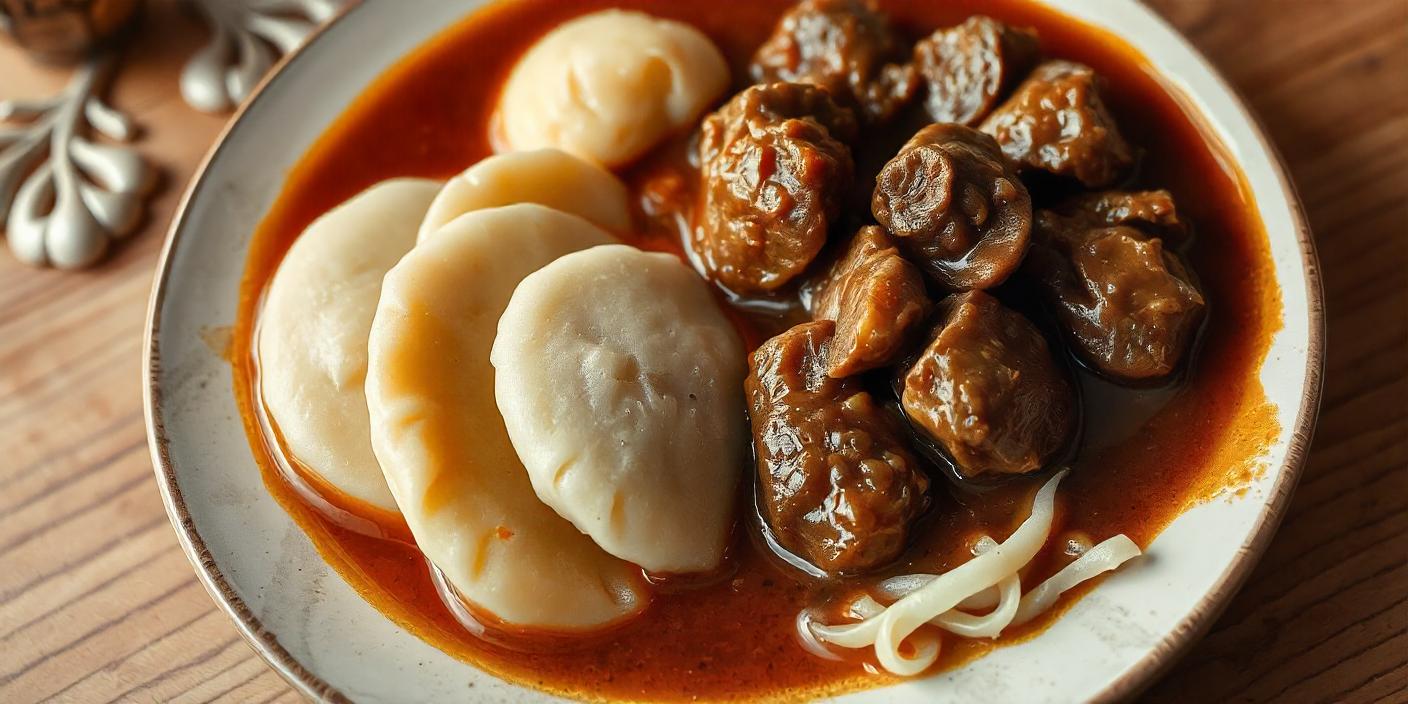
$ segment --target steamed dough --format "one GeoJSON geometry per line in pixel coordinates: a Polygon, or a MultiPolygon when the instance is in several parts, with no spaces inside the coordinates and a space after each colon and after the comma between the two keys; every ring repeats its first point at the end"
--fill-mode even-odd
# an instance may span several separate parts
{"type": "Polygon", "coordinates": [[[440,184],[422,179],[396,179],[377,184],[316,219],[292,245],[272,280],[262,312],[257,344],[264,404],[281,433],[288,451],[302,464],[343,493],[382,509],[398,511],[371,448],[364,382],[367,366],[367,339],[385,273],[414,245],[417,227],[440,184]]]}
{"type": "Polygon", "coordinates": [[[497,402],[509,434],[541,500],[593,538],[606,551],[655,572],[699,572],[718,566],[730,531],[736,481],[745,463],[747,436],[743,412],[744,349],[704,281],[676,257],[615,244],[566,255],[522,280],[501,319],[492,354],[497,402]]]}
{"type": "Polygon", "coordinates": [[[723,56],[706,36],[688,25],[635,12],[608,10],[589,14],[561,25],[535,43],[513,69],[501,94],[496,120],[502,139],[510,150],[556,147],[608,166],[617,166],[635,159],[670,133],[689,129],[697,118],[729,85],[729,71],[723,56]]]}
{"type": "Polygon", "coordinates": [[[423,240],[440,227],[462,214],[475,210],[524,202],[536,203],[582,217],[609,231],[626,232],[632,228],[627,189],[613,174],[600,166],[557,149],[541,149],[531,151],[506,153],[485,158],[448,181],[432,203],[420,228],[419,239],[423,240]]]}
{"type": "Polygon", "coordinates": [[[613,240],[608,234],[581,218],[531,203],[474,211],[452,221],[414,249],[387,274],[370,336],[367,398],[372,420],[372,443],[392,491],[423,554],[437,566],[465,599],[511,625],[566,630],[597,628],[639,611],[649,601],[638,568],[609,555],[538,499],[506,433],[494,401],[494,373],[489,358],[497,322],[515,287],[525,276],[562,255],[613,240]]]}

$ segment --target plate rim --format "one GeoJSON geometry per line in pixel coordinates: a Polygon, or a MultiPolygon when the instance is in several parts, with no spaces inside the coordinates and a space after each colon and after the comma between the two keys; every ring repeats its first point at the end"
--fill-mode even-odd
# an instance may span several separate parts
{"type": "MultiPolygon", "coordinates": [[[[1322,394],[1326,340],[1325,299],[1318,254],[1303,205],[1284,158],[1245,99],[1212,62],[1177,29],[1139,0],[1128,2],[1149,17],[1183,48],[1229,97],[1240,118],[1248,124],[1258,149],[1268,157],[1291,217],[1306,288],[1308,338],[1304,387],[1283,464],[1249,535],[1239,549],[1236,558],[1170,632],[1092,697],[1093,701],[1117,701],[1133,698],[1169,670],[1212,626],[1263,557],[1283,518],[1305,467],[1318,416],[1322,394]]],[[[309,670],[279,643],[277,635],[266,628],[230,585],[195,526],[178,483],[161,409],[159,332],[161,311],[172,268],[173,253],[185,228],[190,203],[204,187],[211,163],[226,149],[228,137],[270,85],[282,78],[288,66],[326,36],[328,31],[366,0],[350,0],[292,51],[280,57],[228,119],[194,171],[174,211],[161,249],[146,312],[143,340],[143,408],[147,439],[162,504],[182,549],[206,592],[231,620],[242,637],[269,666],[305,697],[320,702],[351,702],[343,692],[309,670]]]]}

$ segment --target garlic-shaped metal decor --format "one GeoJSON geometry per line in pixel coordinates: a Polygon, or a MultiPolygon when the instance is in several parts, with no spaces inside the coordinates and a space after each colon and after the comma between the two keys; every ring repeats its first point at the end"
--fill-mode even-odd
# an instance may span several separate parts
{"type": "Polygon", "coordinates": [[[222,112],[241,102],[269,69],[277,57],[293,50],[319,25],[332,17],[347,0],[190,0],[209,21],[212,31],[210,42],[190,58],[181,75],[180,86],[183,97],[192,108],[207,112],[222,112]]]}
{"type": "Polygon", "coordinates": [[[19,123],[11,127],[0,126],[0,219],[10,248],[18,259],[32,265],[74,269],[88,266],[99,260],[113,239],[129,234],[141,219],[145,199],[155,181],[153,170],[130,148],[89,140],[85,126],[120,143],[132,137],[133,129],[126,117],[104,103],[96,94],[107,75],[111,54],[105,54],[79,67],[62,93],[44,100],[0,100],[0,120],[19,123]]]}

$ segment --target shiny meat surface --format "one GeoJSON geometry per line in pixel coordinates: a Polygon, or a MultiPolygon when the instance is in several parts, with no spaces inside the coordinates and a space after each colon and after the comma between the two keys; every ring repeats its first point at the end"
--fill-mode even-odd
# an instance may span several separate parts
{"type": "Polygon", "coordinates": [[[928,303],[920,271],[902,257],[885,231],[877,226],[865,226],[856,233],[839,259],[832,264],[814,288],[810,306],[814,319],[836,321],[835,335],[829,346],[826,369],[831,376],[843,377],[889,364],[902,354],[916,327],[924,317],[928,303]]]}
{"type": "Polygon", "coordinates": [[[710,276],[736,293],[761,293],[777,289],[801,273],[823,247],[843,193],[853,177],[854,167],[846,141],[854,137],[857,128],[852,112],[835,104],[822,89],[807,84],[777,83],[749,87],[703,121],[699,147],[704,204],[693,232],[693,245],[710,276]]]}
{"type": "Polygon", "coordinates": [[[910,525],[925,510],[928,481],[903,439],[905,434],[855,378],[836,379],[825,372],[834,326],[829,320],[801,324],[764,343],[750,356],[750,372],[745,382],[753,434],[763,513],[782,547],[829,573],[860,573],[893,561],[904,548],[910,525]]]}
{"type": "Polygon", "coordinates": [[[908,51],[892,30],[886,17],[866,0],[804,0],[783,16],[772,35],[758,50],[753,59],[751,70],[754,80],[761,82],[785,81],[815,84],[825,88],[842,104],[858,108],[864,120],[876,122],[888,119],[912,98],[919,84],[914,68],[907,63],[908,51]]]}
{"type": "Polygon", "coordinates": [[[972,478],[984,475],[1029,473],[1043,468],[1069,445],[1078,425],[1077,397],[1065,371],[1058,365],[1040,332],[1021,315],[1005,307],[986,293],[974,291],[952,296],[941,304],[944,316],[934,337],[903,377],[901,404],[912,425],[941,447],[964,477],[972,478]]]}
{"type": "Polygon", "coordinates": [[[933,121],[975,126],[991,112],[1003,95],[1012,89],[1036,63],[1040,51],[1035,30],[1008,26],[989,17],[977,15],[957,26],[941,29],[916,44],[913,53],[915,65],[927,88],[924,106],[933,121]]]}
{"type": "Polygon", "coordinates": [[[954,124],[933,124],[917,132],[883,168],[877,178],[871,206],[874,217],[893,234],[906,254],[940,285],[952,290],[983,289],[998,285],[1018,268],[1029,244],[1032,212],[1031,197],[991,137],[970,128],[954,124]]]}
{"type": "Polygon", "coordinates": [[[1038,220],[1046,219],[1048,229],[1054,226],[1069,227],[1075,226],[1098,227],[1104,225],[1129,225],[1178,244],[1187,238],[1186,225],[1179,217],[1171,194],[1165,189],[1142,191],[1105,191],[1086,193],[1068,199],[1051,210],[1038,213],[1038,220]],[[1058,225],[1052,216],[1057,214],[1067,222],[1058,225]]]}
{"type": "MultiPolygon", "coordinates": [[[[1034,247],[1025,268],[1040,285],[1062,325],[1072,348],[1097,371],[1121,381],[1155,380],[1173,373],[1193,343],[1206,306],[1203,296],[1177,254],[1166,249],[1161,238],[1133,225],[1158,224],[1178,224],[1169,198],[1167,209],[1134,216],[1129,208],[1104,209],[1084,207],[1064,216],[1048,210],[1038,213],[1034,247]],[[1110,220],[1128,224],[1109,225],[1110,220]]],[[[1117,202],[1109,193],[1092,202],[1117,202]]]]}
{"type": "Polygon", "coordinates": [[[1089,188],[1103,187],[1119,180],[1134,162],[1133,150],[1121,135],[1101,97],[1099,77],[1088,66],[1066,61],[1050,61],[1040,65],[1016,90],[1014,94],[982,123],[981,129],[995,138],[1008,158],[1025,166],[1076,179],[1089,188]]]}

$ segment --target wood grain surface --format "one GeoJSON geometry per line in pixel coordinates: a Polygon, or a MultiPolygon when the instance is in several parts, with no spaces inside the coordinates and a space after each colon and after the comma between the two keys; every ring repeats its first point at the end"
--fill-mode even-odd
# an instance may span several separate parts
{"type": "MultiPolygon", "coordinates": [[[[1157,702],[1408,701],[1408,0],[1149,0],[1224,72],[1255,109],[1289,163],[1318,243],[1328,301],[1329,350],[1321,415],[1307,468],[1285,522],[1262,562],[1211,632],[1145,696],[1157,702]]],[[[194,578],[159,502],[144,435],[139,382],[142,325],[155,262],[178,196],[224,121],[186,108],[176,91],[180,66],[205,36],[198,22],[167,0],[154,2],[116,77],[111,99],[146,128],[137,145],[165,174],[144,227],[101,266],[84,274],[27,269],[0,248],[0,701],[295,701],[298,696],[246,646],[194,578]]],[[[0,98],[48,95],[64,84],[65,71],[36,67],[10,44],[0,41],[0,98]]]]}

